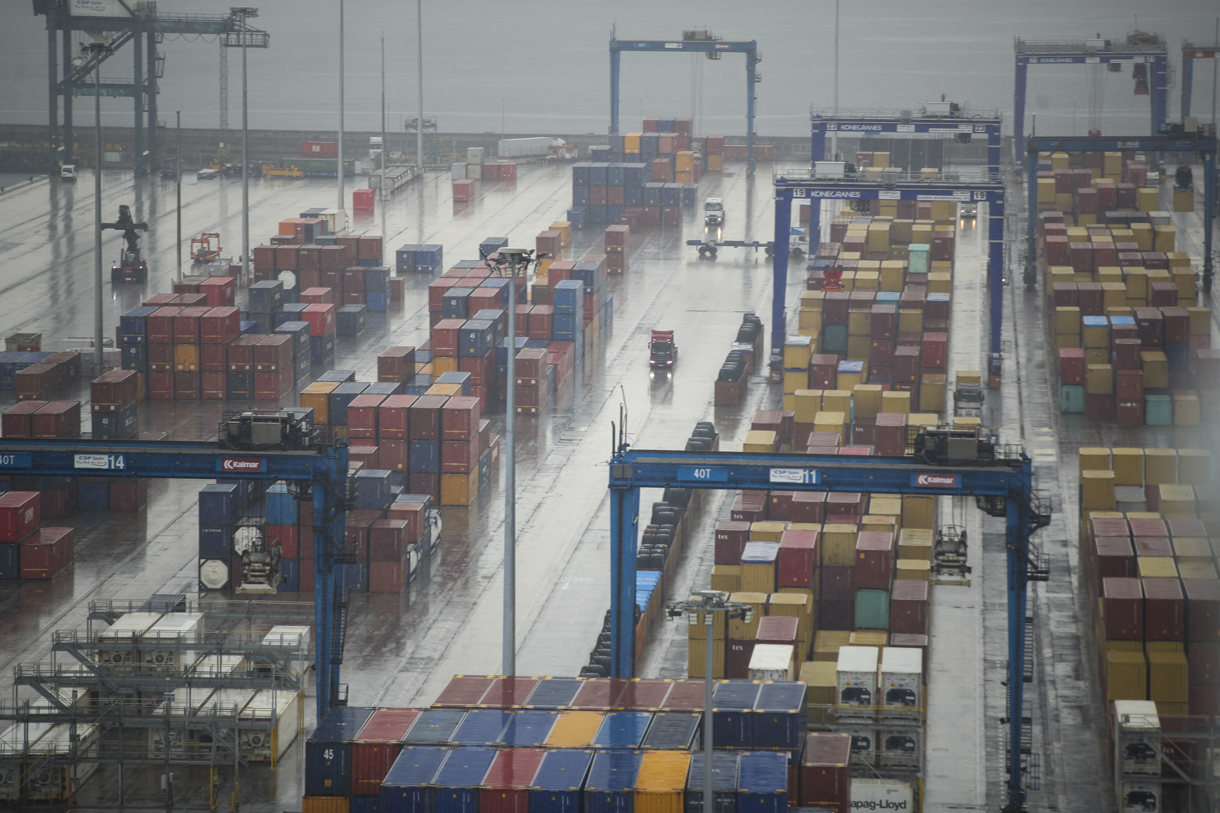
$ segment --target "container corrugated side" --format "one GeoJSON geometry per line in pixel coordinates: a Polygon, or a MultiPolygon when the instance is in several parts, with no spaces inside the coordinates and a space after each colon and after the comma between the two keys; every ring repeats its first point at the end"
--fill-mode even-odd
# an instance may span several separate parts
{"type": "Polygon", "coordinates": [[[595,752],[585,749],[548,750],[541,763],[530,788],[530,813],[580,813],[582,806],[582,796],[586,778],[595,752]]]}
{"type": "Polygon", "coordinates": [[[379,796],[382,782],[402,750],[402,741],[419,715],[419,709],[381,708],[377,710],[358,734],[352,750],[352,794],[358,796],[379,796]]]}
{"type": "Polygon", "coordinates": [[[422,746],[405,746],[385,777],[380,790],[381,813],[433,813],[435,809],[435,788],[432,782],[452,749],[422,746]]]}
{"type": "Polygon", "coordinates": [[[645,752],[642,757],[636,783],[634,802],[634,813],[682,813],[684,805],[684,791],[690,759],[690,751],[666,751],[658,750],[645,752]]]}
{"type": "Polygon", "coordinates": [[[604,720],[605,714],[601,712],[585,711],[562,711],[559,715],[545,742],[546,746],[552,748],[586,748],[591,746],[604,720]]]}
{"type": "Polygon", "coordinates": [[[642,755],[640,751],[626,750],[612,750],[599,753],[595,756],[586,781],[583,801],[584,813],[633,813],[635,784],[642,755]]]}

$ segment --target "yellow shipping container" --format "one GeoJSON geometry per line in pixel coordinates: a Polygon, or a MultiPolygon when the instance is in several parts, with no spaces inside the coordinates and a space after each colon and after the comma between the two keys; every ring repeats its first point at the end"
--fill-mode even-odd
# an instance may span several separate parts
{"type": "Polygon", "coordinates": [[[560,235],[562,247],[569,247],[571,243],[572,224],[568,221],[555,221],[550,224],[549,230],[558,232],[560,235]]]}
{"type": "Polygon", "coordinates": [[[860,531],[880,531],[884,532],[897,533],[897,523],[898,517],[893,515],[889,516],[874,514],[866,514],[861,518],[860,525],[860,531]]]}
{"type": "Polygon", "coordinates": [[[854,414],[856,418],[874,418],[881,410],[882,386],[873,384],[857,384],[853,389],[851,394],[854,404],[854,414]]]}
{"type": "Polygon", "coordinates": [[[833,707],[836,699],[837,687],[837,663],[831,658],[830,660],[815,660],[802,663],[799,674],[799,680],[807,685],[806,700],[807,722],[812,723],[828,723],[834,720],[833,707]]]}
{"type": "Polygon", "coordinates": [[[1147,699],[1147,662],[1143,652],[1131,650],[1120,646],[1129,642],[1106,642],[1105,688],[1107,705],[1115,700],[1140,700],[1147,699]]]}
{"type": "MultiPolygon", "coordinates": [[[[1214,555],[1209,555],[1207,559],[1201,559],[1193,558],[1184,560],[1180,558],[1178,564],[1179,574],[1182,579],[1213,580],[1217,578],[1216,566],[1214,562],[1214,555]]],[[[1211,554],[1210,540],[1202,540],[1206,546],[1211,554]]]]}
{"type": "Polygon", "coordinates": [[[1082,447],[1079,451],[1079,458],[1078,473],[1087,470],[1109,470],[1111,466],[1111,453],[1109,448],[1103,447],[1082,447]]]}
{"type": "Polygon", "coordinates": [[[930,567],[932,562],[925,560],[910,560],[901,558],[896,560],[895,565],[895,578],[901,580],[906,579],[928,581],[931,579],[930,567]]]}
{"type": "Polygon", "coordinates": [[[933,557],[933,533],[931,529],[913,528],[903,528],[900,533],[898,539],[897,557],[901,559],[931,561],[933,557]]]}
{"type": "Polygon", "coordinates": [[[821,566],[850,567],[855,566],[855,552],[858,530],[856,525],[843,523],[826,523],[818,540],[819,558],[821,566]]]}
{"type": "Polygon", "coordinates": [[[898,495],[891,495],[874,493],[869,496],[868,514],[874,516],[887,516],[894,519],[895,525],[900,522],[902,511],[902,497],[898,495]]]}
{"type": "Polygon", "coordinates": [[[798,423],[812,423],[817,413],[821,408],[822,390],[798,389],[793,392],[794,400],[794,420],[798,423]]]}
{"type": "Polygon", "coordinates": [[[1170,484],[1160,485],[1160,498],[1159,511],[1163,516],[1192,517],[1196,515],[1196,506],[1195,489],[1192,485],[1170,484]]]}
{"type": "Polygon", "coordinates": [[[1159,193],[1158,187],[1141,187],[1136,191],[1137,201],[1137,207],[1140,211],[1147,212],[1160,210],[1159,193]]]}
{"type": "Polygon", "coordinates": [[[1054,204],[1056,201],[1055,182],[1053,178],[1038,178],[1036,181],[1037,203],[1042,204],[1054,204]]]}
{"type": "Polygon", "coordinates": [[[1179,189],[1175,187],[1173,195],[1173,205],[1172,210],[1175,212],[1193,212],[1195,207],[1193,189],[1179,189]]]}
{"type": "Polygon", "coordinates": [[[836,389],[823,391],[821,399],[822,409],[828,412],[837,412],[845,415],[851,414],[853,407],[852,400],[854,388],[852,390],[836,389]]]}
{"type": "Polygon", "coordinates": [[[815,634],[813,648],[813,661],[837,663],[840,648],[847,645],[850,637],[850,631],[842,630],[818,630],[815,634]]]}
{"type": "Polygon", "coordinates": [[[635,785],[634,806],[635,813],[684,813],[684,794],[691,755],[690,751],[678,750],[647,750],[643,752],[635,785]]]}
{"type": "Polygon", "coordinates": [[[923,331],[923,311],[914,309],[902,308],[898,312],[898,331],[901,333],[919,333],[923,331]]]}
{"type": "Polygon", "coordinates": [[[746,592],[760,592],[769,593],[776,589],[776,567],[774,563],[756,563],[744,562],[741,566],[741,589],[746,592]]]}
{"type": "Polygon", "coordinates": [[[301,800],[301,807],[302,813],[350,813],[350,802],[349,798],[341,796],[303,796],[301,800]]]}
{"type": "Polygon", "coordinates": [[[624,139],[624,153],[631,154],[639,154],[641,150],[642,133],[633,132],[625,134],[624,139]]]}
{"type": "Polygon", "coordinates": [[[1211,546],[1208,539],[1204,537],[1174,537],[1172,541],[1174,555],[1178,563],[1179,573],[1182,573],[1184,565],[1204,561],[1210,564],[1212,560],[1211,546]]]}
{"type": "Polygon", "coordinates": [[[472,503],[478,491],[478,470],[476,466],[473,471],[468,474],[441,474],[441,505],[456,506],[464,506],[472,503]]]}
{"type": "MultiPolygon", "coordinates": [[[[801,369],[799,370],[784,370],[783,375],[783,392],[785,396],[792,395],[799,390],[807,388],[809,381],[808,369],[801,369]]],[[[793,401],[791,407],[785,404],[785,409],[795,409],[795,401],[793,401]]]]}
{"type": "Polygon", "coordinates": [[[1163,351],[1155,350],[1145,350],[1140,352],[1141,365],[1143,372],[1143,384],[1146,389],[1167,389],[1169,385],[1169,370],[1167,356],[1163,351]]]}
{"type": "Polygon", "coordinates": [[[1079,334],[1081,325],[1081,315],[1079,307],[1073,306],[1060,306],[1055,308],[1055,332],[1058,334],[1079,334]]]}
{"type": "Polygon", "coordinates": [[[545,746],[549,748],[586,748],[590,746],[604,720],[604,712],[596,711],[575,711],[567,710],[559,713],[545,741],[545,746]]]}
{"type": "Polygon", "coordinates": [[[330,393],[337,387],[339,382],[312,382],[301,393],[300,400],[301,406],[313,410],[314,422],[327,425],[329,414],[328,407],[330,393]]]}
{"type": "Polygon", "coordinates": [[[767,592],[743,591],[730,594],[730,600],[735,603],[748,604],[753,610],[753,617],[748,624],[741,618],[731,618],[729,624],[729,638],[736,640],[751,640],[755,638],[759,621],[765,615],[768,596],[767,592]]]}
{"type": "Polygon", "coordinates": [[[910,395],[910,391],[901,391],[892,390],[882,393],[881,400],[881,412],[909,415],[911,411],[910,395]]]}
{"type": "Polygon", "coordinates": [[[706,170],[710,172],[718,172],[723,171],[724,163],[724,158],[723,154],[710,154],[705,157],[706,170]]]}
{"type": "Polygon", "coordinates": [[[869,646],[884,647],[888,645],[889,641],[889,635],[887,631],[883,630],[856,630],[850,632],[848,643],[852,646],[869,646]]]}
{"type": "Polygon", "coordinates": [[[784,531],[788,527],[788,523],[784,521],[763,520],[751,523],[748,533],[749,541],[779,542],[784,531]]]}
{"type": "Polygon", "coordinates": [[[1178,579],[1179,577],[1175,560],[1171,557],[1136,556],[1137,573],[1140,578],[1163,578],[1178,579]]]}
{"type": "Polygon", "coordinates": [[[1115,485],[1121,486],[1126,485],[1142,486],[1144,482],[1144,450],[1140,448],[1116,447],[1111,450],[1111,464],[1109,468],[1115,473],[1115,485]]]}
{"type": "Polygon", "coordinates": [[[812,353],[812,338],[808,336],[796,335],[790,335],[785,338],[783,353],[783,367],[788,370],[797,369],[804,369],[808,367],[812,353]]]}
{"type": "Polygon", "coordinates": [[[434,383],[425,391],[425,395],[434,396],[453,397],[462,395],[462,385],[459,383],[434,383]]]}
{"type": "Polygon", "coordinates": [[[1144,485],[1156,485],[1169,484],[1178,482],[1178,453],[1176,449],[1160,448],[1145,448],[1144,453],[1144,485]]]}
{"type": "Polygon", "coordinates": [[[1113,472],[1108,470],[1086,471],[1080,473],[1081,509],[1088,510],[1113,511],[1115,503],[1115,477],[1113,472]]]}
{"type": "Polygon", "coordinates": [[[1148,698],[1158,703],[1183,703],[1189,701],[1189,689],[1190,685],[1188,661],[1181,644],[1169,642],[1150,642],[1146,645],[1148,666],[1148,698]]]}
{"type": "Polygon", "coordinates": [[[815,416],[814,423],[815,431],[837,432],[841,432],[846,424],[846,417],[844,412],[823,410],[818,412],[815,416]]]}
{"type": "Polygon", "coordinates": [[[1210,322],[1211,310],[1206,307],[1190,306],[1186,308],[1189,317],[1190,335],[1195,336],[1200,336],[1209,335],[1210,331],[1210,322]]]}
{"type": "Polygon", "coordinates": [[[724,592],[736,592],[741,590],[741,565],[732,565],[718,564],[713,566],[710,579],[710,585],[711,589],[724,592]]]}
{"type": "Polygon", "coordinates": [[[434,374],[437,376],[458,371],[458,357],[437,356],[433,356],[432,362],[434,374]]]}
{"type": "Polygon", "coordinates": [[[922,412],[943,412],[946,407],[947,392],[946,375],[939,373],[923,373],[921,377],[918,408],[922,412]]]}
{"type": "MultiPolygon", "coordinates": [[[[879,272],[879,289],[888,292],[897,292],[901,290],[907,263],[901,260],[887,260],[881,262],[879,272]]],[[[891,240],[894,235],[894,229],[891,227],[891,240]]]]}
{"type": "Polygon", "coordinates": [[[1183,392],[1172,394],[1173,414],[1173,421],[1175,426],[1199,426],[1201,418],[1201,408],[1198,396],[1194,393],[1183,392]]]}
{"type": "Polygon", "coordinates": [[[935,498],[929,495],[904,495],[902,503],[902,529],[933,529],[935,520],[935,498]]]}
{"type": "MultiPolygon", "coordinates": [[[[706,669],[707,645],[706,639],[688,639],[688,661],[687,672],[690,678],[707,678],[706,669]]],[[[713,664],[712,678],[724,678],[725,652],[726,643],[723,639],[713,640],[712,652],[713,664]]]]}
{"type": "Polygon", "coordinates": [[[200,370],[199,363],[200,352],[198,344],[173,344],[174,371],[179,372],[191,372],[200,370]]]}
{"type": "Polygon", "coordinates": [[[1179,449],[1177,453],[1177,482],[1185,484],[1199,485],[1213,483],[1211,468],[1210,453],[1203,449],[1179,449]]]}
{"type": "Polygon", "coordinates": [[[928,281],[928,293],[952,294],[952,277],[949,273],[933,271],[928,273],[927,277],[928,281]]]}
{"type": "Polygon", "coordinates": [[[770,430],[748,430],[743,445],[743,451],[747,453],[773,453],[778,451],[779,445],[778,433],[770,430]]]}
{"type": "Polygon", "coordinates": [[[1113,375],[1113,367],[1109,364],[1088,364],[1086,370],[1086,380],[1085,385],[1087,394],[1112,394],[1114,390],[1113,375]]]}

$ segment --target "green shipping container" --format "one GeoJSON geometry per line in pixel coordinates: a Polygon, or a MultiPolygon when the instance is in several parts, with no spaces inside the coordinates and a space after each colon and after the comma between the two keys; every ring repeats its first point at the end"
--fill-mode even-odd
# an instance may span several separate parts
{"type": "Polygon", "coordinates": [[[827,353],[845,353],[847,348],[848,325],[844,325],[830,324],[823,327],[823,341],[822,352],[827,353]]]}
{"type": "Polygon", "coordinates": [[[857,630],[865,629],[888,630],[889,624],[889,592],[885,590],[873,589],[858,589],[855,595],[855,626],[857,630]]]}
{"type": "Polygon", "coordinates": [[[908,245],[908,274],[927,274],[929,270],[928,262],[929,258],[930,246],[926,244],[913,244],[908,245]]]}
{"type": "Polygon", "coordinates": [[[1167,426],[1172,425],[1172,402],[1169,394],[1148,394],[1145,399],[1145,424],[1151,426],[1167,426]]]}
{"type": "Polygon", "coordinates": [[[1064,413],[1083,413],[1084,409],[1084,388],[1080,385],[1073,385],[1063,384],[1060,388],[1060,410],[1064,413]]]}

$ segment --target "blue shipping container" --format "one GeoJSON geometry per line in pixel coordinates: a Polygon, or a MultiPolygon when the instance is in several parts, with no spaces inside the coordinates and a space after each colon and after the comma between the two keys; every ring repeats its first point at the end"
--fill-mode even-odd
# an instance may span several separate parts
{"type": "Polygon", "coordinates": [[[448,319],[455,318],[465,319],[469,317],[469,298],[473,288],[451,288],[442,295],[442,302],[441,313],[443,317],[448,319]]]}
{"type": "Polygon", "coordinates": [[[756,747],[799,749],[801,735],[805,729],[806,688],[804,684],[793,682],[775,682],[762,684],[755,706],[755,713],[750,719],[751,726],[750,741],[756,747]]]}
{"type": "Polygon", "coordinates": [[[333,332],[320,336],[311,336],[310,341],[310,356],[313,364],[323,364],[333,359],[335,334],[333,332]]]}
{"type": "Polygon", "coordinates": [[[20,578],[20,543],[0,543],[0,580],[16,580],[20,578]]]}
{"type": "Polygon", "coordinates": [[[716,685],[713,695],[713,735],[715,747],[738,748],[748,745],[750,732],[749,717],[752,713],[759,693],[759,684],[748,681],[732,680],[716,685]]]}
{"type": "Polygon", "coordinates": [[[382,813],[432,813],[435,809],[435,790],[431,783],[450,751],[442,748],[408,746],[403,748],[383,780],[380,797],[382,813]]]}
{"type": "Polygon", "coordinates": [[[437,708],[422,711],[403,740],[406,743],[414,745],[454,745],[453,734],[466,715],[465,710],[437,708]]]}
{"type": "Polygon", "coordinates": [[[146,318],[159,308],[153,306],[141,306],[132,309],[120,316],[119,333],[121,337],[130,337],[143,341],[147,331],[146,318]]]}
{"type": "Polygon", "coordinates": [[[104,511],[109,510],[109,478],[100,479],[81,477],[78,481],[78,490],[77,497],[78,509],[82,511],[104,511]]]}
{"type": "Polygon", "coordinates": [[[198,498],[199,520],[200,525],[230,525],[236,522],[239,516],[238,491],[237,486],[232,483],[209,483],[200,490],[198,498]]]}
{"type": "Polygon", "coordinates": [[[288,485],[281,483],[277,483],[269,487],[265,497],[266,519],[268,524],[277,525],[292,525],[297,523],[298,517],[298,509],[297,502],[288,489],[288,485]]]}
{"type": "Polygon", "coordinates": [[[352,773],[351,744],[374,712],[373,708],[346,706],[340,706],[332,709],[319,724],[306,742],[305,795],[314,796],[350,796],[352,773]]]}
{"type": "Polygon", "coordinates": [[[642,752],[631,750],[615,750],[597,753],[592,761],[585,784],[584,803],[584,813],[634,813],[634,791],[642,756],[642,752]]]}
{"type": "Polygon", "coordinates": [[[491,746],[503,744],[502,736],[511,716],[511,712],[503,709],[475,709],[468,712],[462,722],[453,734],[454,741],[463,746],[491,746]]]}
{"type": "Polygon", "coordinates": [[[367,304],[348,304],[340,307],[336,312],[336,331],[337,335],[350,337],[357,336],[365,330],[366,322],[367,304]]]}
{"type": "Polygon", "coordinates": [[[529,804],[531,813],[580,813],[582,789],[594,755],[592,751],[578,749],[548,750],[540,764],[530,787],[529,804]]]}
{"type": "Polygon", "coordinates": [[[283,295],[284,291],[283,284],[280,280],[263,280],[250,285],[248,291],[248,308],[251,312],[272,313],[279,310],[284,301],[283,295]]]}
{"type": "Polygon", "coordinates": [[[788,753],[778,752],[746,752],[739,755],[738,778],[737,813],[787,813],[788,800],[787,793],[787,773],[788,753]]]}
{"type": "Polygon", "coordinates": [[[461,395],[468,396],[472,395],[473,377],[471,373],[462,371],[452,371],[443,373],[435,378],[435,383],[442,384],[458,384],[461,388],[461,395]]]}
{"type": "MultiPolygon", "coordinates": [[[[712,754],[713,813],[736,813],[738,773],[738,754],[734,752],[719,751],[712,754]]],[[[685,798],[684,813],[703,813],[703,799],[705,754],[701,751],[693,752],[688,772],[685,798]]]]}
{"type": "Polygon", "coordinates": [[[316,381],[321,382],[334,382],[338,383],[353,382],[356,380],[356,375],[354,370],[344,369],[332,369],[321,373],[317,376],[316,381]]]}
{"type": "Polygon", "coordinates": [[[501,736],[505,744],[510,747],[539,747],[543,746],[559,715],[559,711],[526,709],[513,713],[506,728],[501,736]]]}
{"type": "Polygon", "coordinates": [[[207,525],[199,527],[199,558],[204,559],[228,559],[233,553],[233,525],[207,525]]]}
{"type": "Polygon", "coordinates": [[[650,712],[612,711],[607,712],[594,738],[592,745],[599,748],[617,749],[622,748],[638,748],[644,737],[654,715],[650,712]]]}
{"type": "Polygon", "coordinates": [[[680,712],[659,712],[654,715],[646,735],[641,743],[641,748],[663,750],[688,750],[692,747],[701,728],[702,715],[698,713],[680,712]]]}
{"type": "Polygon", "coordinates": [[[282,558],[280,561],[281,575],[281,581],[277,588],[277,592],[298,592],[300,589],[300,577],[299,560],[295,558],[282,558]]]}
{"type": "Polygon", "coordinates": [[[138,402],[129,405],[116,413],[91,413],[91,425],[92,435],[95,440],[109,440],[132,439],[139,433],[139,406],[138,402]]]}
{"type": "Polygon", "coordinates": [[[583,680],[572,678],[553,677],[540,680],[530,693],[523,705],[529,708],[540,709],[560,709],[569,707],[584,684],[583,680]]]}
{"type": "Polygon", "coordinates": [[[357,510],[368,510],[381,511],[388,507],[393,498],[390,492],[390,470],[362,469],[355,474],[355,501],[357,510]]]}
{"type": "Polygon", "coordinates": [[[413,473],[425,473],[434,474],[440,472],[440,462],[439,441],[433,440],[410,440],[408,454],[408,470],[413,473]]]}
{"type": "Polygon", "coordinates": [[[459,346],[458,351],[460,357],[469,357],[480,358],[486,355],[493,347],[493,327],[492,322],[470,319],[458,331],[459,346]]]}
{"type": "Polygon", "coordinates": [[[434,780],[436,787],[436,813],[477,813],[481,785],[498,751],[492,748],[460,748],[452,751],[439,770],[434,780]]]}
{"type": "Polygon", "coordinates": [[[416,257],[418,249],[418,245],[412,244],[404,244],[397,249],[395,256],[396,260],[395,265],[395,269],[398,274],[413,273],[416,271],[416,257]]]}
{"type": "Polygon", "coordinates": [[[328,396],[329,425],[347,425],[347,409],[349,404],[357,396],[364,392],[367,386],[367,382],[347,381],[338,385],[328,396]]]}

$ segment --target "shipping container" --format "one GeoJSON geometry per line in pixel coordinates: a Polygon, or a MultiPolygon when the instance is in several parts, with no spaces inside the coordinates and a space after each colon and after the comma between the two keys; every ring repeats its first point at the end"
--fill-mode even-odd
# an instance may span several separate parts
{"type": "Polygon", "coordinates": [[[431,747],[419,747],[408,745],[403,748],[384,778],[380,791],[381,813],[436,813],[436,791],[433,781],[452,749],[431,747]]]}
{"type": "Polygon", "coordinates": [[[375,712],[374,708],[338,706],[332,709],[313,731],[306,743],[305,764],[305,794],[311,796],[350,796],[352,792],[352,744],[358,734],[375,712]]]}
{"type": "MultiPolygon", "coordinates": [[[[738,769],[739,756],[736,752],[714,751],[711,764],[712,771],[713,813],[735,813],[737,805],[738,769]]],[[[692,754],[688,769],[684,809],[686,813],[701,813],[704,809],[704,800],[706,753],[700,750],[692,754]]]]}
{"type": "Polygon", "coordinates": [[[595,754],[585,784],[583,803],[583,813],[634,813],[634,792],[643,752],[631,750],[607,750],[595,754]]]}
{"type": "Polygon", "coordinates": [[[401,708],[381,708],[376,710],[356,736],[352,750],[352,796],[380,796],[382,782],[398,758],[403,747],[402,741],[421,712],[417,709],[401,708]]]}
{"type": "Polygon", "coordinates": [[[472,747],[453,748],[433,780],[436,787],[436,813],[478,813],[479,789],[498,751],[494,748],[472,747]]]}
{"type": "Polygon", "coordinates": [[[403,742],[409,745],[454,745],[453,734],[464,718],[466,713],[465,709],[454,709],[434,708],[422,711],[411,728],[403,742]]]}
{"type": "Polygon", "coordinates": [[[530,789],[546,751],[540,748],[506,748],[498,751],[483,781],[478,804],[478,813],[530,813],[530,789]]]}
{"type": "Polygon", "coordinates": [[[742,813],[786,813],[788,802],[788,756],[782,752],[765,752],[755,751],[742,753],[739,758],[737,812],[742,813]]]}
{"type": "Polygon", "coordinates": [[[548,750],[539,765],[529,789],[530,813],[582,813],[582,796],[586,778],[595,753],[589,750],[565,748],[561,750],[548,750]]]}

